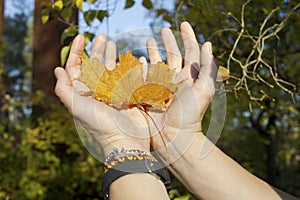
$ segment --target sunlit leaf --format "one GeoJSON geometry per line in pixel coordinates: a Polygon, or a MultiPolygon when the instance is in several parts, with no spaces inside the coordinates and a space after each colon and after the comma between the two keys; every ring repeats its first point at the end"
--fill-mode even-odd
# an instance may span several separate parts
{"type": "Polygon", "coordinates": [[[97,18],[101,23],[103,21],[104,17],[107,17],[108,15],[109,14],[107,10],[98,10],[97,14],[97,18]]]}
{"type": "Polygon", "coordinates": [[[71,17],[73,12],[72,9],[73,8],[68,7],[70,8],[67,8],[63,9],[61,13],[61,17],[66,21],[68,22],[69,21],[71,17]]]}
{"type": "Polygon", "coordinates": [[[167,15],[163,15],[163,19],[168,22],[171,23],[172,23],[173,20],[171,16],[170,18],[170,16],[166,14],[167,15]]]}
{"type": "Polygon", "coordinates": [[[158,9],[156,10],[157,16],[159,16],[167,13],[167,10],[165,9],[158,9]]]}
{"type": "Polygon", "coordinates": [[[60,56],[61,62],[61,66],[64,66],[66,62],[67,58],[68,55],[70,50],[70,46],[65,46],[61,49],[60,56]]]}
{"type": "Polygon", "coordinates": [[[229,79],[230,76],[229,73],[228,69],[222,66],[219,66],[217,77],[217,81],[221,82],[229,79]]]}
{"type": "Polygon", "coordinates": [[[95,93],[99,79],[102,75],[105,70],[105,66],[101,64],[101,62],[97,59],[84,59],[81,66],[81,73],[80,80],[86,84],[90,89],[92,93],[93,96],[95,96],[95,93]]]}
{"type": "Polygon", "coordinates": [[[63,8],[63,1],[61,0],[57,0],[56,2],[55,0],[54,6],[60,10],[64,9],[63,8]]]}
{"type": "Polygon", "coordinates": [[[46,24],[48,21],[50,17],[50,12],[48,10],[44,10],[42,11],[42,15],[41,19],[43,24],[46,24]]]}
{"type": "Polygon", "coordinates": [[[84,19],[88,26],[89,25],[90,25],[92,21],[96,18],[97,14],[98,11],[96,10],[89,10],[85,12],[84,13],[84,19]]]}
{"type": "Polygon", "coordinates": [[[86,42],[87,43],[91,41],[92,41],[95,36],[96,35],[90,32],[84,32],[84,34],[83,34],[85,38],[86,42]]]}
{"type": "Polygon", "coordinates": [[[64,42],[66,38],[74,36],[78,34],[78,30],[77,27],[73,26],[69,26],[69,27],[65,29],[61,35],[61,43],[62,43],[64,42]]]}
{"type": "Polygon", "coordinates": [[[189,200],[191,197],[192,196],[188,194],[180,197],[173,198],[175,199],[173,200],[189,200]]]}
{"type": "Polygon", "coordinates": [[[96,99],[109,105],[118,108],[138,106],[145,106],[157,109],[161,109],[166,107],[166,104],[172,96],[179,84],[179,83],[172,83],[174,72],[174,70],[169,68],[167,65],[162,62],[150,66],[145,80],[143,76],[143,65],[129,52],[119,57],[119,62],[114,70],[107,70],[97,59],[85,59],[82,64],[82,68],[81,75],[79,79],[89,87],[91,91],[87,92],[83,92],[83,94],[91,95],[96,99]]]}
{"type": "Polygon", "coordinates": [[[300,114],[298,110],[296,108],[292,106],[288,106],[288,110],[293,113],[297,115],[299,115],[300,114]]]}
{"type": "Polygon", "coordinates": [[[151,0],[143,0],[142,4],[145,8],[150,9],[154,8],[153,7],[153,5],[151,1],[151,0]]]}
{"type": "Polygon", "coordinates": [[[135,4],[135,1],[133,0],[126,0],[126,3],[124,8],[127,9],[131,7],[135,4]]]}
{"type": "Polygon", "coordinates": [[[47,1],[42,1],[41,0],[40,7],[44,9],[44,8],[48,8],[52,6],[51,2],[47,1]]]}
{"type": "Polygon", "coordinates": [[[84,0],[75,0],[76,7],[77,7],[81,12],[83,8],[82,5],[84,0]]]}

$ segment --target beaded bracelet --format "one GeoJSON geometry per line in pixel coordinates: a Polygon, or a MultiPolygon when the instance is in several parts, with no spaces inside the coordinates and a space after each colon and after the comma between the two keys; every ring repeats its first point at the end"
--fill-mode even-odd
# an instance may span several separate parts
{"type": "Polygon", "coordinates": [[[123,148],[121,149],[114,148],[112,152],[107,156],[104,163],[105,167],[105,173],[110,169],[120,163],[128,161],[139,160],[148,160],[154,162],[158,162],[152,155],[147,153],[147,152],[139,150],[127,150],[123,148]]]}
{"type": "Polygon", "coordinates": [[[103,177],[102,184],[102,189],[105,200],[109,199],[109,188],[110,184],[119,178],[125,175],[135,173],[146,173],[155,174],[159,176],[161,181],[163,182],[168,191],[171,187],[171,183],[169,175],[167,169],[150,154],[143,151],[137,150],[113,149],[113,151],[106,157],[105,162],[105,173],[103,177]]]}

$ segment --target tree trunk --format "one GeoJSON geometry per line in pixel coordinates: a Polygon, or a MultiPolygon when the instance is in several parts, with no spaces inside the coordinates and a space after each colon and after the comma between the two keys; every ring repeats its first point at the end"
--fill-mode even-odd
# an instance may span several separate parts
{"type": "MultiPolygon", "coordinates": [[[[4,27],[5,22],[4,13],[4,5],[5,0],[0,0],[0,107],[1,109],[4,103],[3,100],[4,99],[3,96],[5,92],[5,84],[3,81],[3,71],[4,63],[3,65],[4,47],[3,43],[4,27]]],[[[2,118],[5,118],[3,113],[1,111],[0,116],[0,121],[2,121],[2,118]]]]}
{"type": "MultiPolygon", "coordinates": [[[[55,81],[55,77],[53,72],[54,68],[60,65],[60,51],[62,47],[60,40],[61,35],[64,30],[67,26],[66,24],[58,20],[57,17],[50,16],[49,21],[44,25],[41,20],[42,13],[42,9],[40,5],[43,0],[35,0],[34,27],[33,55],[33,94],[37,94],[37,92],[41,92],[46,95],[45,101],[52,100],[55,96],[54,89],[55,81]]],[[[47,109],[48,103],[43,101],[43,104],[35,105],[33,107],[33,118],[43,115],[47,109]]],[[[75,14],[74,20],[78,21],[77,14],[75,14]]]]}
{"type": "Polygon", "coordinates": [[[266,127],[263,126],[260,121],[261,119],[264,115],[265,111],[261,111],[258,116],[258,117],[254,119],[255,118],[250,117],[250,121],[251,121],[253,127],[257,130],[261,137],[262,137],[268,141],[266,144],[264,144],[266,151],[266,170],[267,168],[266,175],[266,181],[272,185],[276,187],[278,185],[276,171],[277,173],[277,166],[275,156],[276,158],[276,143],[273,136],[270,131],[274,128],[275,125],[274,125],[276,117],[277,116],[273,115],[269,116],[268,123],[266,127]]]}
{"type": "Polygon", "coordinates": [[[0,36],[1,40],[3,38],[4,30],[4,22],[5,24],[4,15],[4,6],[5,0],[0,0],[0,36]]]}

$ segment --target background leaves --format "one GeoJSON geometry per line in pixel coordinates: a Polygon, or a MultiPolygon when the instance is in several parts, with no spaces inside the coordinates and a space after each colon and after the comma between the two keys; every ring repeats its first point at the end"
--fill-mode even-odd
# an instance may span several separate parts
{"type": "MultiPolygon", "coordinates": [[[[231,78],[224,82],[227,93],[227,113],[225,127],[217,145],[252,173],[272,184],[296,196],[300,196],[300,116],[300,99],[299,95],[300,79],[300,49],[300,24],[300,15],[297,1],[256,0],[248,2],[242,11],[245,2],[214,0],[209,1],[181,0],[174,2],[174,7],[164,7],[161,1],[142,1],[124,0],[124,9],[129,9],[140,4],[149,10],[149,16],[153,21],[152,26],[159,26],[166,20],[174,30],[178,30],[180,22],[188,20],[192,25],[200,42],[211,40],[214,45],[214,52],[219,64],[230,69],[231,78]],[[249,59],[260,58],[264,63],[259,63],[255,72],[253,65],[245,66],[247,59],[260,35],[261,26],[268,16],[264,30],[271,28],[266,34],[274,33],[275,27],[284,22],[281,30],[264,41],[263,55],[256,51],[249,59]],[[270,69],[282,80],[295,86],[291,87],[284,83],[294,97],[293,101],[289,92],[278,86],[272,76],[270,69]],[[245,74],[244,81],[239,90],[234,87],[245,74]],[[239,43],[234,47],[235,42],[242,30],[244,30],[239,43]],[[266,81],[254,79],[258,75],[266,81]],[[244,27],[241,18],[242,12],[244,16],[244,27]],[[232,51],[231,62],[227,63],[232,51]],[[251,96],[247,91],[251,91],[251,96]]],[[[32,83],[38,79],[32,76],[33,46],[33,22],[27,14],[28,7],[19,0],[20,13],[5,18],[5,30],[0,42],[0,183],[0,199],[101,199],[101,178],[103,174],[103,165],[87,152],[78,137],[72,118],[57,100],[48,101],[50,94],[41,90],[32,91],[32,83]],[[37,117],[33,117],[33,107],[49,108],[50,112],[43,112],[37,117]]],[[[58,1],[44,1],[41,5],[44,10],[41,17],[46,27],[56,18],[67,25],[60,39],[64,46],[61,50],[61,62],[65,63],[73,36],[77,34],[79,27],[72,18],[78,11],[91,26],[96,22],[102,23],[113,14],[113,9],[95,9],[92,5],[100,5],[98,0],[60,0],[58,1]],[[90,5],[89,9],[83,9],[86,4],[90,5]]],[[[192,195],[173,177],[173,188],[170,194],[171,199],[193,199],[192,195]]],[[[88,41],[92,41],[95,35],[90,28],[83,31],[88,41]]],[[[211,113],[209,108],[204,120],[204,129],[208,127],[211,113]]],[[[43,79],[53,73],[49,66],[49,71],[40,75],[43,79]]],[[[48,83],[45,87],[53,91],[53,85],[48,83]]],[[[51,34],[55,33],[56,29],[52,29],[51,34]]],[[[46,63],[46,56],[42,59],[46,63]]]]}

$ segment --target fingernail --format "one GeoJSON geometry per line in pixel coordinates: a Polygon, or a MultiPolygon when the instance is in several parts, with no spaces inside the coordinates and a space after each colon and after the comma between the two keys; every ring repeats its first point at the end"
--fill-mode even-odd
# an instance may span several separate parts
{"type": "Polygon", "coordinates": [[[207,42],[206,47],[207,50],[210,54],[212,51],[212,44],[209,42],[207,42]]]}

